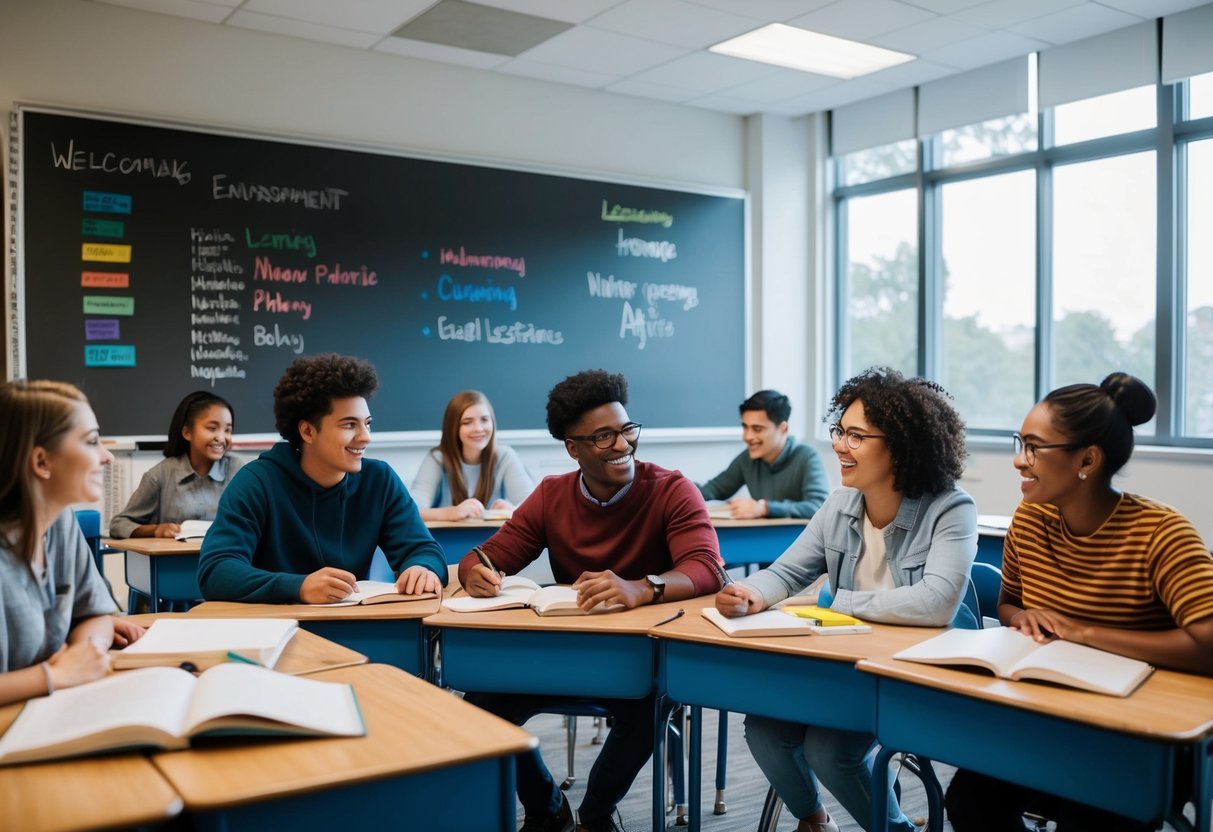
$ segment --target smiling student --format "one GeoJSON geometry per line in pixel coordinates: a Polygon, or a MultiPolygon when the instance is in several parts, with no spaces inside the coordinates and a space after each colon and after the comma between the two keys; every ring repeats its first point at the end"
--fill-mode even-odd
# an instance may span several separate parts
{"type": "Polygon", "coordinates": [[[234,426],[234,412],[230,404],[221,397],[206,391],[196,391],[187,395],[178,405],[171,420],[163,453],[166,458],[146,472],[122,512],[111,519],[110,534],[114,537],[172,537],[181,531],[180,522],[186,520],[213,520],[223,490],[243,464],[242,460],[229,454],[234,426]]]}
{"type": "Polygon", "coordinates": [[[724,471],[706,483],[697,486],[704,498],[710,500],[727,499],[731,515],[737,519],[769,517],[788,517],[809,518],[819,509],[829,493],[829,486],[822,460],[811,446],[798,443],[789,433],[790,402],[787,397],[775,390],[762,390],[743,401],[739,407],[746,451],[738,455],[724,471]],[[732,497],[743,485],[747,488],[750,498],[732,497]]]}
{"type": "Polygon", "coordinates": [[[511,512],[534,488],[533,480],[512,447],[495,445],[496,423],[492,405],[482,392],[467,390],[455,395],[448,403],[443,418],[440,445],[427,453],[410,488],[410,493],[421,509],[422,520],[460,520],[480,517],[487,508],[511,512]]]}
{"type": "Polygon", "coordinates": [[[326,354],[295,359],[273,391],[276,427],[285,440],[242,468],[222,497],[217,516],[203,543],[198,566],[199,584],[206,599],[275,603],[328,603],[342,600],[354,590],[354,581],[367,578],[376,546],[382,549],[397,578],[398,591],[407,595],[440,590],[448,574],[442,550],[426,530],[414,503],[395,472],[383,461],[363,458],[371,438],[368,399],[378,387],[377,373],[369,363],[353,357],[326,354]]]}
{"type": "MultiPolygon", "coordinates": [[[[553,575],[559,583],[576,585],[581,608],[618,604],[628,608],[664,601],[676,601],[716,591],[720,587],[718,543],[704,503],[693,484],[679,473],[634,459],[642,426],[628,418],[626,379],[621,375],[593,369],[565,378],[550,391],[547,407],[547,427],[578,466],[567,474],[545,477],[508,522],[481,547],[496,570],[486,567],[475,551],[461,560],[458,577],[470,596],[493,596],[499,591],[500,575],[518,572],[548,548],[553,575]]],[[[589,777],[576,828],[594,831],[613,829],[611,815],[650,756],[653,747],[654,699],[600,701],[616,719],[589,777]]],[[[525,813],[525,832],[572,832],[575,823],[568,803],[537,751],[517,757],[517,791],[525,813]]],[[[474,693],[464,699],[519,725],[546,708],[568,699],[555,696],[474,693]]]]}

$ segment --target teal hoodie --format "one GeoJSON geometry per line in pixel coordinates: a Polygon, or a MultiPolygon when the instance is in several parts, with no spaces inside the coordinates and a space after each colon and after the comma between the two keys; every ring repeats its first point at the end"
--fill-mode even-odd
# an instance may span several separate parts
{"type": "Polygon", "coordinates": [[[205,599],[266,603],[298,603],[303,579],[326,565],[347,570],[360,579],[367,579],[375,547],[381,547],[395,575],[416,564],[432,570],[445,586],[448,572],[444,554],[423,523],[415,503],[392,468],[381,460],[364,459],[360,473],[347,474],[339,484],[325,489],[306,475],[300,467],[299,453],[282,441],[242,468],[223,492],[215,521],[204,539],[198,565],[198,581],[205,599]]]}

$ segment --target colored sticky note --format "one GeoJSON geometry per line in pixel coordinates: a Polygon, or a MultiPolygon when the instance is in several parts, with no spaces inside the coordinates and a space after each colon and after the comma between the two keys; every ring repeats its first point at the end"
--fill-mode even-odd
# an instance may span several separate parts
{"type": "Polygon", "coordinates": [[[86,261],[111,262],[130,263],[132,245],[117,245],[98,243],[83,243],[82,248],[82,259],[86,261]]]}
{"type": "Polygon", "coordinates": [[[103,288],[120,289],[129,288],[130,282],[129,273],[121,272],[104,272],[84,271],[81,275],[81,286],[85,288],[103,288]]]}
{"type": "Polygon", "coordinates": [[[84,358],[86,367],[136,367],[135,345],[84,345],[84,358]]]}
{"type": "Polygon", "coordinates": [[[127,296],[102,296],[84,295],[83,300],[83,314],[100,315],[120,315],[129,316],[134,314],[134,298],[127,296]]]}
{"type": "Polygon", "coordinates": [[[132,200],[130,195],[91,191],[83,191],[83,210],[98,213],[110,213],[131,214],[132,200]]]}
{"type": "Polygon", "coordinates": [[[104,319],[85,319],[85,340],[117,340],[120,336],[120,323],[118,319],[108,318],[104,319]]]}
{"type": "Polygon", "coordinates": [[[124,222],[120,220],[111,220],[85,217],[82,221],[82,235],[109,238],[121,238],[124,233],[124,222]]]}

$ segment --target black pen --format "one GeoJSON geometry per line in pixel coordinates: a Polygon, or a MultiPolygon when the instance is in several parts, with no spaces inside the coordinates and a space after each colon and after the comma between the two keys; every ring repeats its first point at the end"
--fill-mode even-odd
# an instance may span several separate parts
{"type": "Polygon", "coordinates": [[[651,626],[654,628],[658,627],[676,620],[684,615],[686,611],[682,608],[679,608],[675,613],[651,626]]]}
{"type": "Polygon", "coordinates": [[[487,555],[480,546],[477,546],[472,549],[481,564],[496,575],[497,571],[490,560],[487,555]]]}
{"type": "Polygon", "coordinates": [[[722,582],[722,586],[726,586],[735,583],[727,571],[721,564],[715,564],[716,570],[722,582]]]}

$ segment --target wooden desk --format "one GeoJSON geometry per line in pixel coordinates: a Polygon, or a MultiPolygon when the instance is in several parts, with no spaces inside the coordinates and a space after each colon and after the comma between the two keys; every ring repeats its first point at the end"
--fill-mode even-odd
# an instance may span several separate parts
{"type": "MultiPolygon", "coordinates": [[[[322,671],[364,664],[369,660],[367,656],[335,642],[300,628],[288,643],[274,668],[278,671],[290,675],[306,675],[322,671]]],[[[129,620],[146,627],[158,618],[177,617],[185,614],[166,613],[129,616],[129,620]]],[[[282,615],[276,617],[290,617],[282,615]]]]}
{"type": "Polygon", "coordinates": [[[186,615],[225,618],[258,617],[298,619],[302,628],[367,656],[373,662],[389,664],[416,675],[427,675],[429,668],[428,653],[422,628],[422,618],[439,610],[440,601],[435,598],[419,601],[338,607],[297,604],[250,604],[222,601],[209,601],[192,608],[186,615]]]}
{"type": "MultiPolygon", "coordinates": [[[[1176,762],[1185,747],[1196,747],[1196,829],[1209,832],[1211,787],[1207,761],[1213,728],[1213,679],[1159,670],[1128,698],[1111,697],[1062,687],[1002,680],[980,672],[902,662],[887,657],[858,662],[858,670],[876,679],[878,708],[877,735],[882,746],[873,776],[878,781],[886,774],[890,756],[899,751],[914,751],[939,760],[1083,802],[1144,821],[1165,816],[1175,829],[1190,829],[1185,819],[1170,816],[1171,800],[1176,790],[1176,762]]],[[[874,811],[874,830],[885,830],[884,811],[874,811]]]]}
{"type": "Polygon", "coordinates": [[[491,536],[504,524],[505,520],[488,520],[473,519],[461,521],[428,521],[424,524],[444,551],[448,564],[455,564],[474,547],[480,545],[491,536]]]}
{"type": "Polygon", "coordinates": [[[537,741],[530,734],[398,669],[380,664],[317,673],[311,678],[353,684],[368,731],[361,738],[289,739],[204,747],[153,755],[152,762],[180,795],[198,827],[217,830],[312,829],[343,829],[372,819],[384,827],[435,830],[514,830],[514,755],[532,749],[537,741]]]}
{"type": "Polygon", "coordinates": [[[748,566],[752,564],[767,564],[777,559],[805,528],[809,520],[798,518],[768,518],[741,520],[714,518],[712,522],[717,534],[722,556],[727,566],[748,566]]]}
{"type": "MultiPolygon", "coordinates": [[[[658,643],[659,690],[669,699],[691,707],[692,728],[690,746],[689,829],[698,829],[701,823],[699,800],[701,780],[701,708],[706,707],[835,728],[876,733],[876,680],[856,670],[855,661],[872,656],[887,656],[944,631],[938,628],[904,627],[872,624],[872,633],[850,635],[731,638],[701,616],[700,611],[713,603],[712,595],[683,603],[687,615],[650,631],[658,643]]],[[[654,778],[664,783],[663,761],[654,756],[654,778]]]]}
{"type": "MultiPolygon", "coordinates": [[[[103,757],[0,767],[0,829],[58,831],[122,828],[162,822],[178,814],[182,807],[181,799],[145,756],[137,752],[103,757]]],[[[22,708],[21,703],[0,707],[0,733],[8,729],[22,708]]]]}
{"type": "Polygon", "coordinates": [[[124,551],[126,581],[132,592],[128,607],[133,607],[136,591],[149,598],[149,608],[152,613],[161,611],[163,602],[189,604],[202,597],[197,578],[198,555],[202,542],[199,538],[182,541],[169,538],[150,538],[106,539],[104,545],[124,551]]]}

